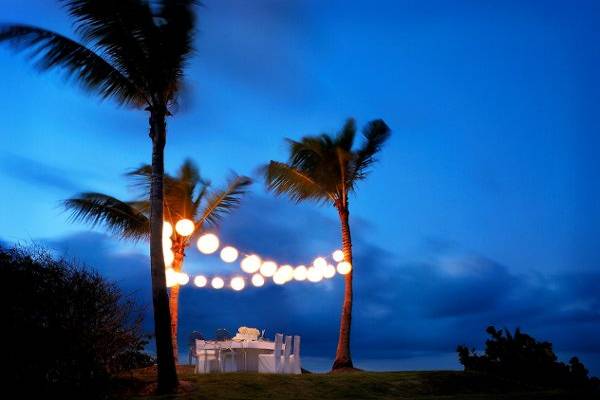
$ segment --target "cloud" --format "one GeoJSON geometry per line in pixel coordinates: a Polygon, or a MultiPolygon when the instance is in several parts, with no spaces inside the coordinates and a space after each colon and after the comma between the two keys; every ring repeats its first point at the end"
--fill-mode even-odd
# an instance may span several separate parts
{"type": "MultiPolygon", "coordinates": [[[[600,352],[600,315],[597,310],[600,303],[600,273],[587,272],[545,275],[522,275],[511,272],[509,268],[484,256],[462,251],[459,246],[442,241],[429,241],[421,260],[398,262],[393,254],[365,240],[360,230],[354,232],[355,267],[355,290],[352,340],[354,356],[358,359],[398,359],[447,357],[459,343],[481,348],[486,337],[484,331],[489,324],[513,329],[517,326],[541,339],[553,341],[556,349],[580,355],[600,352]]],[[[259,289],[249,288],[239,293],[228,290],[218,291],[185,287],[181,292],[180,344],[184,351],[189,331],[200,330],[210,337],[217,328],[235,329],[242,325],[266,328],[268,336],[280,332],[300,334],[303,338],[303,353],[308,357],[330,360],[334,357],[343,291],[343,280],[339,278],[318,284],[294,283],[284,286],[269,285],[259,289]]],[[[233,215],[224,221],[220,234],[225,241],[280,261],[305,262],[321,251],[335,247],[339,240],[336,219],[315,208],[293,205],[283,200],[253,196],[233,215]]],[[[150,303],[148,257],[137,250],[123,250],[122,244],[99,233],[81,233],[47,242],[56,251],[81,259],[132,292],[145,304],[150,303]]],[[[210,273],[240,273],[235,265],[226,271],[220,262],[208,263],[207,258],[190,249],[186,267],[190,273],[198,272],[198,264],[211,265],[210,273]]]]}
{"type": "Polygon", "coordinates": [[[0,164],[3,170],[6,175],[29,184],[36,186],[42,186],[50,189],[71,192],[79,191],[81,188],[80,184],[72,178],[73,172],[26,157],[8,153],[6,153],[0,157],[0,164]]]}

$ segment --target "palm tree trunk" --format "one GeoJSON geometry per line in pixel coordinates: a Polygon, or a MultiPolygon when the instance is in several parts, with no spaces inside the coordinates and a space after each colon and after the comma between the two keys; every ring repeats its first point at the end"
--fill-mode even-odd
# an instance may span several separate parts
{"type": "MultiPolygon", "coordinates": [[[[176,284],[170,288],[169,295],[170,320],[172,345],[175,363],[177,364],[179,359],[178,346],[178,305],[180,286],[176,284]]],[[[182,268],[184,255],[181,249],[173,248],[175,257],[172,266],[175,271],[180,272],[182,268]]]]}
{"type": "MultiPolygon", "coordinates": [[[[345,276],[344,302],[343,303],[340,324],[340,329],[336,353],[336,357],[331,370],[336,370],[344,368],[353,368],[350,350],[350,336],[351,326],[353,290],[352,286],[353,270],[345,276]]],[[[339,209],[339,214],[341,225],[344,260],[352,264],[352,247],[349,223],[349,211],[347,207],[339,209]]]]}
{"type": "Polygon", "coordinates": [[[166,138],[166,110],[158,110],[150,109],[150,134],[152,141],[152,169],[150,195],[150,250],[153,306],[158,372],[158,391],[163,393],[172,392],[176,389],[178,383],[171,338],[169,303],[166,283],[165,268],[162,247],[163,199],[164,153],[166,138]]]}

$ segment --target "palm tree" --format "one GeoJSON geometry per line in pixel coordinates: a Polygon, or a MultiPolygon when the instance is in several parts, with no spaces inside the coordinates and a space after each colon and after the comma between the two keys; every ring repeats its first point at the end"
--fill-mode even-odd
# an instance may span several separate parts
{"type": "Polygon", "coordinates": [[[39,27],[21,24],[0,24],[0,42],[8,43],[17,51],[27,51],[40,70],[62,70],[68,78],[77,82],[86,90],[104,99],[111,99],[122,105],[145,110],[149,113],[149,135],[152,141],[152,171],[150,203],[150,245],[152,288],[158,367],[158,391],[173,391],[177,385],[177,377],[171,344],[168,300],[162,246],[164,149],[166,141],[166,117],[170,115],[183,83],[184,69],[193,49],[195,26],[195,0],[59,0],[73,19],[75,32],[79,40],[39,27]]]}
{"type": "MultiPolygon", "coordinates": [[[[311,200],[332,205],[337,209],[340,220],[344,260],[352,264],[352,246],[349,222],[349,193],[355,191],[357,183],[367,177],[368,169],[375,161],[374,157],[390,135],[390,130],[383,120],[374,120],[367,124],[363,131],[365,140],[357,149],[353,149],[356,132],[355,120],[349,119],[339,133],[334,137],[326,134],[304,137],[299,141],[289,140],[289,159],[287,163],[272,161],[264,169],[267,187],[278,195],[285,194],[295,201],[311,200]]],[[[352,271],[345,276],[345,287],[336,357],[331,370],[353,367],[350,350],[350,338],[352,307],[352,283],[353,275],[352,271]]]]}
{"type": "MultiPolygon", "coordinates": [[[[239,205],[241,197],[252,182],[248,177],[234,175],[223,189],[211,190],[209,181],[202,179],[197,167],[191,160],[186,160],[181,166],[175,176],[164,174],[164,210],[165,220],[174,226],[178,220],[185,218],[195,222],[195,235],[202,233],[205,227],[215,227],[224,215],[230,212],[239,205]]],[[[144,165],[126,175],[134,180],[134,186],[143,189],[140,198],[132,201],[122,201],[106,194],[92,192],[82,193],[64,202],[65,207],[71,211],[71,220],[87,222],[93,225],[102,224],[119,237],[136,241],[149,238],[150,232],[149,210],[150,206],[149,198],[152,175],[152,168],[148,165],[144,165]]],[[[170,287],[169,299],[171,323],[172,343],[176,362],[178,357],[177,333],[178,327],[179,284],[170,287]]],[[[178,272],[182,271],[185,255],[185,251],[191,242],[192,236],[183,236],[174,231],[171,238],[174,257],[172,268],[178,272]]]]}

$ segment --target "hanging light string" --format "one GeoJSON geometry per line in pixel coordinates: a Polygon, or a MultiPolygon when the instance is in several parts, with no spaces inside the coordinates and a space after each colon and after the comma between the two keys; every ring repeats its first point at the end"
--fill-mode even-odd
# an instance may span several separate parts
{"type": "MultiPolygon", "coordinates": [[[[279,264],[269,259],[264,259],[255,253],[244,253],[230,245],[222,247],[219,254],[222,261],[226,263],[233,263],[240,259],[240,268],[250,279],[251,284],[255,287],[263,287],[269,278],[277,285],[282,285],[291,281],[307,281],[315,283],[332,278],[337,274],[346,275],[352,270],[352,265],[344,259],[344,253],[338,249],[331,254],[331,260],[326,257],[316,257],[310,266],[300,265],[294,267],[288,264],[279,264]]],[[[163,250],[166,268],[167,287],[187,285],[190,281],[190,276],[184,272],[175,271],[172,266],[175,257],[172,248],[173,244],[171,238],[174,232],[181,236],[188,237],[194,233],[194,225],[191,220],[183,219],[175,223],[175,228],[167,221],[163,221],[163,250]]],[[[195,286],[199,288],[209,287],[218,290],[223,289],[227,283],[230,288],[236,291],[242,291],[246,286],[246,279],[244,275],[237,275],[226,277],[216,275],[211,277],[199,274],[195,276],[192,281],[195,286]]],[[[196,245],[200,252],[207,255],[215,253],[221,246],[218,236],[213,233],[205,233],[198,238],[196,245]]]]}

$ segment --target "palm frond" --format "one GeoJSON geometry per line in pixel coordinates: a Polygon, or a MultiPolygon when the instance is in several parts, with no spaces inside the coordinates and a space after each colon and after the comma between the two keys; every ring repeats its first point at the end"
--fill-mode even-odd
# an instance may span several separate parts
{"type": "Polygon", "coordinates": [[[149,234],[149,220],[140,209],[136,208],[136,204],[129,204],[106,194],[90,192],[82,193],[75,197],[65,200],[63,204],[66,209],[71,212],[70,218],[72,222],[85,222],[91,224],[91,226],[104,225],[110,232],[123,238],[137,240],[147,238],[149,234]]]}
{"type": "Polygon", "coordinates": [[[58,69],[64,71],[67,78],[74,79],[86,90],[99,94],[101,98],[112,98],[120,104],[138,106],[145,103],[144,95],[129,78],[94,51],[75,41],[55,32],[23,24],[14,24],[10,25],[0,25],[0,43],[5,42],[11,45],[16,52],[27,52],[37,68],[43,71],[58,69]]]}
{"type": "Polygon", "coordinates": [[[162,63],[162,68],[166,76],[165,79],[170,85],[166,89],[165,95],[171,104],[176,104],[177,100],[173,95],[181,90],[182,86],[183,71],[189,59],[193,52],[193,45],[195,34],[196,19],[194,9],[200,2],[196,0],[159,0],[157,17],[164,22],[159,25],[160,34],[162,43],[169,44],[161,47],[160,55],[160,59],[154,61],[162,63]]]}
{"type": "Polygon", "coordinates": [[[268,189],[273,191],[279,195],[285,194],[293,200],[297,202],[308,199],[319,201],[335,200],[328,191],[312,178],[298,169],[285,163],[271,161],[263,170],[263,172],[268,189]]]}
{"type": "MultiPolygon", "coordinates": [[[[117,66],[131,78],[141,90],[149,93],[151,88],[150,79],[152,75],[150,67],[155,68],[150,59],[151,47],[160,41],[152,10],[148,1],[132,0],[60,0],[73,18],[76,33],[80,35],[85,43],[89,43],[111,59],[112,63],[117,66]]],[[[147,103],[152,99],[147,98],[147,103]]]]}
{"type": "Polygon", "coordinates": [[[217,225],[222,218],[228,213],[239,206],[242,197],[247,191],[252,182],[250,178],[243,176],[238,176],[234,175],[229,181],[226,188],[215,192],[209,195],[204,208],[201,212],[201,214],[197,221],[198,226],[206,224],[213,226],[217,225]]]}
{"type": "Polygon", "coordinates": [[[335,139],[336,147],[339,147],[348,152],[352,151],[353,146],[356,132],[356,124],[354,118],[349,118],[344,125],[342,129],[338,134],[335,139]]]}
{"type": "Polygon", "coordinates": [[[361,180],[365,178],[368,172],[368,168],[376,161],[375,156],[381,149],[381,148],[391,135],[391,130],[383,120],[377,119],[368,123],[363,130],[365,141],[360,148],[356,151],[356,155],[353,168],[353,180],[361,180]]]}

